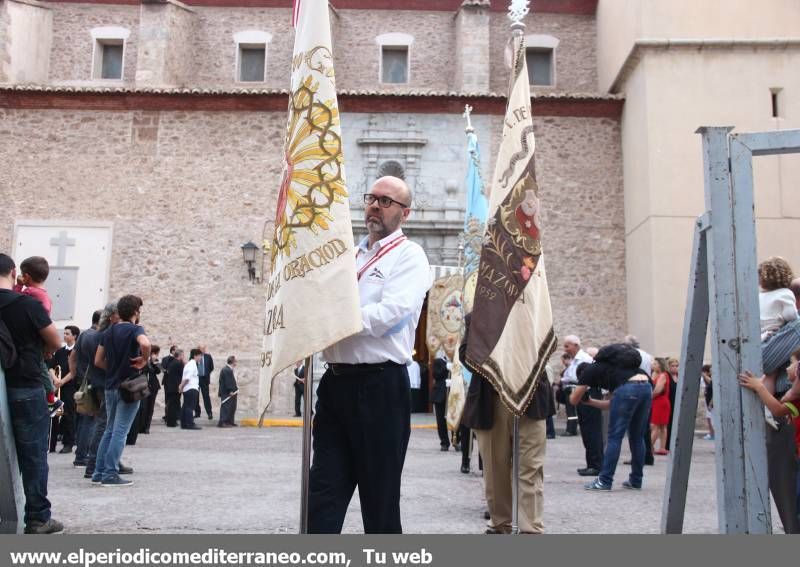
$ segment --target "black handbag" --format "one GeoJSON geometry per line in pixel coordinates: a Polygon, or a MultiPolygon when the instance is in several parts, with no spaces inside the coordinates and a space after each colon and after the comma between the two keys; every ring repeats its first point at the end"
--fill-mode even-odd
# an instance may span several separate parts
{"type": "Polygon", "coordinates": [[[120,397],[127,403],[131,403],[146,398],[151,394],[148,382],[149,378],[146,370],[142,370],[137,373],[121,381],[119,388],[120,397]]]}

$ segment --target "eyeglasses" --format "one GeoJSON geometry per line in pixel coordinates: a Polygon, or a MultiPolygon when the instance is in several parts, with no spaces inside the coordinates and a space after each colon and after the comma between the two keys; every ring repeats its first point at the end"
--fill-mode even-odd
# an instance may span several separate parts
{"type": "Polygon", "coordinates": [[[390,207],[393,203],[398,205],[404,208],[409,208],[409,205],[402,203],[391,198],[387,196],[377,196],[369,193],[365,193],[363,197],[364,203],[369,206],[373,204],[377,201],[380,207],[385,208],[390,207]]]}

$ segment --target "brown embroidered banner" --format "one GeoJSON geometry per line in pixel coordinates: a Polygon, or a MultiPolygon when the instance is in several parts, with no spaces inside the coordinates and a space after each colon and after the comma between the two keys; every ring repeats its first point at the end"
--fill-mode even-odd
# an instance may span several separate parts
{"type": "Polygon", "coordinates": [[[531,111],[529,81],[525,57],[524,37],[518,35],[513,38],[514,54],[511,87],[501,142],[491,189],[487,227],[481,251],[466,361],[491,382],[507,408],[517,416],[524,414],[541,379],[546,379],[545,365],[556,346],[551,307],[541,243],[542,229],[539,194],[534,168],[535,143],[531,111]]]}

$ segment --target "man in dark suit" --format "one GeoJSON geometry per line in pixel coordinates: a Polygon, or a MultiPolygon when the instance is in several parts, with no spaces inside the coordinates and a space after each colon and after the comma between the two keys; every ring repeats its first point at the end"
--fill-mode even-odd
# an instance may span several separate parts
{"type": "Polygon", "coordinates": [[[448,451],[450,444],[448,433],[446,418],[447,386],[446,382],[449,374],[447,366],[447,362],[444,358],[438,357],[433,362],[432,371],[434,383],[431,395],[431,402],[434,407],[441,451],[448,451]]]}
{"type": "MultiPolygon", "coordinates": [[[[174,354],[177,348],[177,345],[171,345],[168,355],[161,359],[161,368],[163,372],[162,381],[162,386],[165,386],[165,382],[167,381],[167,373],[171,363],[174,359],[174,354]]],[[[167,405],[168,401],[166,389],[164,391],[165,401],[165,413],[162,419],[165,423],[167,419],[166,414],[167,405]]]]}
{"type": "Polygon", "coordinates": [[[162,383],[164,387],[166,404],[166,425],[169,427],[176,427],[181,410],[180,395],[179,387],[182,381],[185,359],[184,352],[180,349],[176,348],[169,362],[168,367],[164,369],[164,377],[162,383]]]}
{"type": "Polygon", "coordinates": [[[237,362],[235,356],[232,355],[227,358],[227,364],[222,369],[219,374],[219,396],[222,401],[220,408],[220,417],[218,427],[233,427],[237,425],[235,422],[235,414],[237,406],[237,400],[238,388],[234,373],[237,362]]]}
{"type": "MultiPolygon", "coordinates": [[[[208,354],[206,345],[201,345],[198,347],[203,355],[198,363],[198,370],[199,384],[205,410],[209,420],[213,419],[212,405],[209,392],[211,372],[215,369],[212,356],[208,354]]],[[[201,414],[199,398],[195,411],[195,418],[199,418],[201,414]]]]}

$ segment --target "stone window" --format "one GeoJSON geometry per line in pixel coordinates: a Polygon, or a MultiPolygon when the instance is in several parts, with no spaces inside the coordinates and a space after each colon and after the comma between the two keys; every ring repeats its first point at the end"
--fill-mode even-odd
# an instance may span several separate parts
{"type": "Polygon", "coordinates": [[[266,82],[267,47],[271,39],[271,33],[260,31],[245,31],[234,34],[234,41],[236,45],[236,81],[241,82],[266,82]]]}
{"type": "Polygon", "coordinates": [[[90,30],[93,40],[93,56],[92,79],[122,81],[124,74],[124,60],[126,44],[129,34],[128,29],[117,27],[101,27],[90,30]]]}
{"type": "Polygon", "coordinates": [[[526,61],[529,78],[529,84],[536,86],[555,86],[556,82],[555,63],[555,56],[558,39],[552,36],[544,35],[530,35],[526,37],[526,61]]]}
{"type": "Polygon", "coordinates": [[[380,65],[379,74],[380,82],[390,84],[406,84],[410,82],[410,49],[413,42],[413,36],[401,33],[386,33],[375,38],[380,50],[380,65]]]}

